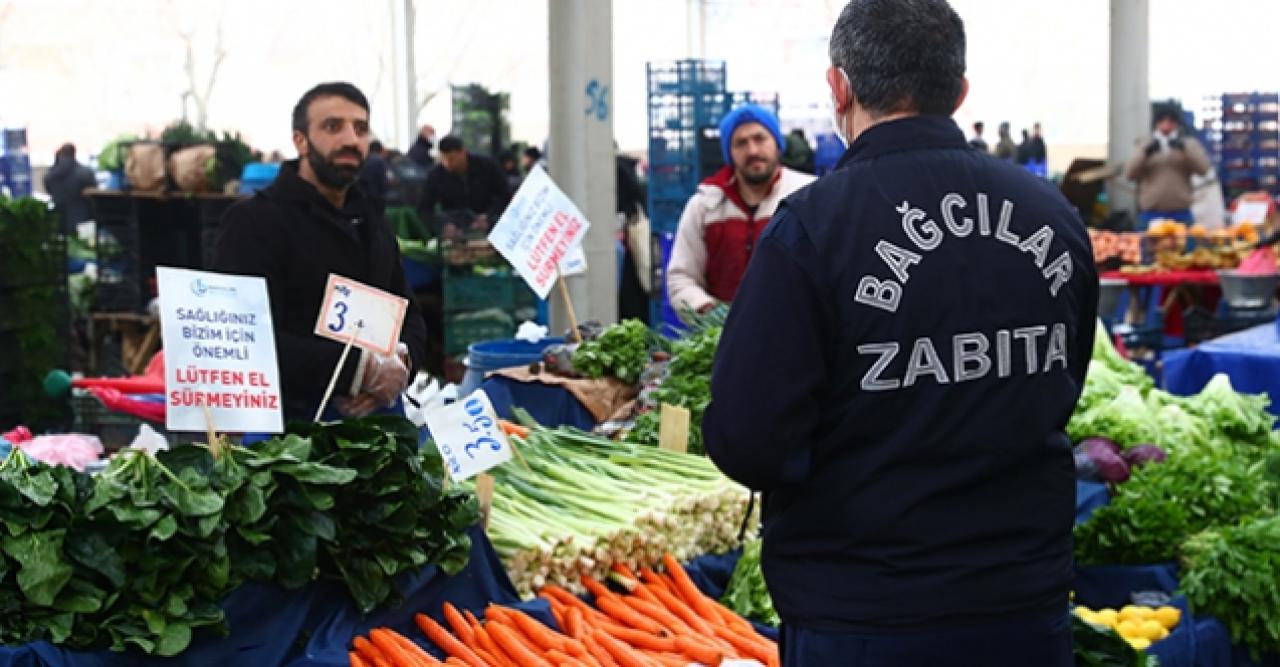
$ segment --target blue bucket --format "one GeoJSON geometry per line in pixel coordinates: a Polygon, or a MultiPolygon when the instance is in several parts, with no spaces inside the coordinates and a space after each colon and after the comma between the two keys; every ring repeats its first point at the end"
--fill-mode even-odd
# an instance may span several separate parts
{"type": "Polygon", "coordinates": [[[243,168],[240,181],[239,194],[250,195],[270,185],[278,175],[280,168],[280,164],[270,163],[247,163],[243,168]]]}
{"type": "Polygon", "coordinates": [[[524,366],[541,360],[543,350],[549,346],[565,343],[565,338],[544,338],[536,344],[514,339],[493,340],[474,343],[469,346],[466,361],[467,370],[459,388],[459,396],[465,396],[479,388],[488,372],[505,368],[524,366]]]}

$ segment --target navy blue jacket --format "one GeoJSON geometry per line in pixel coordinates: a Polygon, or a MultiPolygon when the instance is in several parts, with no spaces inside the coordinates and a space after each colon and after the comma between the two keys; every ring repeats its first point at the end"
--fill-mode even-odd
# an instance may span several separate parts
{"type": "Polygon", "coordinates": [[[1063,430],[1081,391],[1093,341],[1098,282],[1085,229],[1075,210],[1053,186],[1014,165],[968,148],[963,132],[947,117],[913,117],[875,125],[854,141],[835,171],[792,195],[763,234],[732,308],[720,342],[703,429],[707,452],[727,475],[764,494],[764,574],[783,622],[809,628],[861,632],[883,632],[1065,610],[1072,569],[1071,532],[1074,509],[1074,474],[1070,442],[1063,430]]]}

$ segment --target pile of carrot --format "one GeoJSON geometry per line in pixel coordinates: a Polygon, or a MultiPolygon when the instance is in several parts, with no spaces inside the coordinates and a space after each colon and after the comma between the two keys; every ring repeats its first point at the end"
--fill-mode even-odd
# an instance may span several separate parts
{"type": "MultiPolygon", "coordinates": [[[[687,667],[691,662],[713,667],[730,658],[754,659],[769,667],[780,665],[776,643],[757,633],[748,622],[701,593],[671,554],[664,556],[664,574],[645,568],[638,575],[621,564],[614,565],[609,579],[626,592],[616,592],[597,580],[585,578],[582,583],[596,597],[593,607],[562,587],[544,586],[539,595],[548,601],[561,632],[552,629],[517,609],[493,605],[487,608],[482,622],[469,611],[461,612],[448,602],[443,605],[444,625],[421,613],[414,616],[418,627],[448,656],[443,664],[465,667],[687,667]]],[[[358,637],[350,655],[352,667],[418,667],[441,664],[401,636],[385,629],[371,631],[369,639],[358,637]]]]}

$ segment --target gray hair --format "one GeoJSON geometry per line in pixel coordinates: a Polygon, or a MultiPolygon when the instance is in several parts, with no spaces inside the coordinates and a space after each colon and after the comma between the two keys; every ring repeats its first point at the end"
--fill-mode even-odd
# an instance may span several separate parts
{"type": "Polygon", "coordinates": [[[833,65],[842,69],[848,76],[859,105],[875,116],[912,110],[921,114],[951,116],[963,89],[966,42],[963,22],[946,0],[853,0],[846,5],[834,27],[829,42],[829,54],[833,65]]]}

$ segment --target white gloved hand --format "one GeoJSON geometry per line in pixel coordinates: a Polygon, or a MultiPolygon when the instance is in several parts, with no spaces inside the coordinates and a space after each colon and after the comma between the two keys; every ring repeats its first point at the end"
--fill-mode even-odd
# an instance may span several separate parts
{"type": "Polygon", "coordinates": [[[409,356],[407,346],[400,342],[394,355],[386,356],[368,353],[362,384],[356,401],[366,394],[373,399],[378,407],[391,407],[409,384],[409,356]]]}

